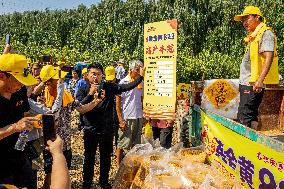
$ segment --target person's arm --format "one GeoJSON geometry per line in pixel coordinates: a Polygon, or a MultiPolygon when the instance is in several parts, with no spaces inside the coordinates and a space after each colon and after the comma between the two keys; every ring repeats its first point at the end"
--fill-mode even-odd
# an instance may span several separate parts
{"type": "Polygon", "coordinates": [[[143,77],[139,75],[133,82],[125,84],[117,84],[117,87],[116,94],[122,94],[120,93],[125,92],[133,89],[141,83],[143,79],[143,77]]]}
{"type": "Polygon", "coordinates": [[[82,80],[80,80],[76,83],[74,96],[77,97],[77,94],[80,87],[81,89],[82,84],[82,80]]]}
{"type": "Polygon", "coordinates": [[[133,82],[126,84],[118,84],[116,90],[115,89],[115,94],[120,94],[120,93],[128,91],[133,89],[141,83],[144,77],[145,71],[146,70],[142,67],[140,67],[140,69],[139,74],[140,74],[133,82]]]}
{"type": "Polygon", "coordinates": [[[255,83],[253,87],[253,90],[256,92],[261,92],[261,91],[263,87],[263,82],[265,78],[269,71],[273,61],[274,56],[274,52],[263,52],[262,55],[264,56],[265,60],[265,62],[262,70],[260,75],[258,79],[255,83]]]}
{"type": "Polygon", "coordinates": [[[38,95],[44,90],[45,86],[46,85],[42,82],[41,82],[36,86],[34,88],[32,94],[34,95],[38,95]]]}
{"type": "Polygon", "coordinates": [[[119,126],[121,130],[125,130],[127,127],[127,125],[124,119],[123,119],[121,107],[121,96],[118,96],[117,94],[116,99],[116,107],[117,115],[119,123],[119,126]]]}
{"type": "Polygon", "coordinates": [[[71,187],[70,177],[69,174],[65,157],[63,154],[63,142],[61,138],[57,135],[56,140],[54,141],[50,141],[52,140],[47,141],[47,145],[46,149],[51,153],[53,160],[51,176],[51,182],[50,189],[70,189],[71,187]]]}
{"type": "Polygon", "coordinates": [[[53,113],[59,110],[62,106],[63,100],[62,101],[63,97],[64,89],[64,84],[62,79],[60,79],[59,81],[58,79],[57,91],[57,95],[52,107],[51,112],[53,113]]]}
{"type": "Polygon", "coordinates": [[[80,106],[76,108],[75,109],[81,114],[83,114],[90,111],[98,105],[103,99],[95,98],[97,99],[95,99],[92,101],[86,104],[80,106]]]}
{"type": "Polygon", "coordinates": [[[78,106],[75,108],[79,113],[83,114],[90,111],[94,108],[100,103],[104,100],[105,96],[105,93],[104,92],[102,93],[100,98],[98,98],[98,93],[96,92],[93,96],[93,100],[90,102],[86,104],[78,106]]]}
{"type": "Polygon", "coordinates": [[[45,106],[45,104],[42,104],[38,103],[31,99],[28,100],[29,104],[31,110],[30,111],[31,114],[39,114],[54,113],[60,109],[62,105],[62,101],[64,89],[64,84],[60,82],[58,84],[57,92],[57,96],[51,109],[45,106]]]}
{"type": "Polygon", "coordinates": [[[4,50],[3,49],[3,54],[7,54],[12,52],[12,48],[11,48],[10,44],[6,44],[4,50]]]}
{"type": "Polygon", "coordinates": [[[37,121],[39,121],[39,119],[34,117],[24,117],[16,123],[8,125],[2,128],[0,128],[0,140],[13,134],[17,132],[20,132],[26,130],[31,131],[34,126],[34,122],[37,121]]]}
{"type": "Polygon", "coordinates": [[[92,101],[93,99],[93,94],[92,96],[91,91],[87,92],[86,90],[88,90],[84,87],[85,88],[79,88],[79,89],[76,95],[76,99],[82,104],[86,104],[92,101]]]}

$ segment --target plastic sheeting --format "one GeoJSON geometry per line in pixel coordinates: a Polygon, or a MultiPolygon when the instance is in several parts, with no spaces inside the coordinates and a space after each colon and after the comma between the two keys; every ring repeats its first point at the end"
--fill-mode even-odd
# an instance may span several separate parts
{"type": "Polygon", "coordinates": [[[237,117],[238,107],[240,98],[239,95],[239,80],[237,79],[214,79],[212,80],[206,80],[204,84],[204,89],[202,94],[202,98],[201,107],[204,109],[223,116],[230,119],[236,119],[237,117]]]}
{"type": "Polygon", "coordinates": [[[225,177],[219,172],[215,166],[205,164],[206,155],[202,147],[190,148],[182,148],[182,145],[177,145],[168,150],[160,147],[154,147],[148,143],[146,144],[141,144],[137,145],[131,150],[129,152],[123,160],[117,173],[113,186],[114,189],[125,189],[129,188],[134,189],[153,189],[151,188],[160,189],[208,189],[212,188],[229,189],[236,187],[237,183],[234,179],[225,177]]]}

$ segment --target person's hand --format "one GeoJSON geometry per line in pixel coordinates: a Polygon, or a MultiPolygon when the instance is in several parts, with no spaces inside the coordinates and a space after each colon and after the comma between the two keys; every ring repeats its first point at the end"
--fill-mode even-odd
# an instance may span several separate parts
{"type": "Polygon", "coordinates": [[[54,141],[48,140],[47,143],[46,150],[48,150],[51,154],[54,158],[54,156],[59,154],[63,154],[63,142],[59,135],[57,135],[55,140],[54,141]]]}
{"type": "Polygon", "coordinates": [[[170,127],[174,124],[174,120],[167,120],[166,123],[168,127],[170,127]]]}
{"type": "Polygon", "coordinates": [[[6,44],[4,49],[3,54],[7,54],[10,53],[11,49],[11,48],[10,44],[6,44]]]}
{"type": "Polygon", "coordinates": [[[42,103],[40,104],[45,104],[45,97],[43,96],[38,96],[37,98],[37,102],[42,103]]]}
{"type": "Polygon", "coordinates": [[[45,86],[46,85],[42,82],[40,82],[34,87],[33,94],[40,94],[43,90],[45,86]]]}
{"type": "Polygon", "coordinates": [[[98,90],[98,85],[92,84],[91,83],[90,92],[89,90],[89,95],[94,95],[98,90]]]}
{"type": "Polygon", "coordinates": [[[101,94],[100,98],[98,97],[99,93],[97,91],[94,95],[94,97],[93,102],[98,103],[100,103],[102,100],[103,102],[103,100],[105,97],[105,91],[103,90],[101,94]]]}
{"type": "Polygon", "coordinates": [[[13,127],[14,132],[20,132],[26,130],[31,131],[33,128],[35,124],[35,122],[39,122],[40,120],[39,118],[35,117],[25,117],[23,118],[16,123],[12,125],[13,127]]]}
{"type": "Polygon", "coordinates": [[[104,99],[105,97],[105,90],[102,90],[99,98],[99,93],[97,90],[94,95],[94,99],[104,99]]]}
{"type": "Polygon", "coordinates": [[[256,93],[260,93],[263,89],[263,82],[262,82],[258,80],[257,80],[254,85],[253,87],[253,91],[256,93]]]}
{"type": "Polygon", "coordinates": [[[41,79],[40,76],[35,76],[35,78],[38,82],[39,85],[41,83],[41,79]]]}
{"type": "Polygon", "coordinates": [[[32,94],[35,87],[35,86],[36,85],[27,87],[27,95],[29,98],[32,94]]]}
{"type": "Polygon", "coordinates": [[[59,80],[58,78],[57,85],[63,84],[64,83],[64,79],[63,78],[60,78],[59,80]]]}
{"type": "Polygon", "coordinates": [[[144,77],[145,73],[145,67],[144,66],[140,66],[139,74],[144,77]]]}
{"type": "Polygon", "coordinates": [[[127,127],[127,124],[125,120],[123,120],[119,122],[119,129],[120,127],[121,131],[125,132],[123,131],[126,131],[127,127]]]}

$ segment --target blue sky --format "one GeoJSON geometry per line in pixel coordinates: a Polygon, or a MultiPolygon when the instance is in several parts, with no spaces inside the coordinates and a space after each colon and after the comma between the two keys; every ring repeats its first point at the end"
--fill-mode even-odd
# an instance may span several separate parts
{"type": "Polygon", "coordinates": [[[69,9],[74,8],[81,4],[83,4],[87,6],[100,2],[100,0],[0,0],[0,14],[4,14],[11,13],[16,12],[14,11],[21,12],[31,10],[43,10],[47,8],[52,9],[65,9],[65,8],[69,9]]]}

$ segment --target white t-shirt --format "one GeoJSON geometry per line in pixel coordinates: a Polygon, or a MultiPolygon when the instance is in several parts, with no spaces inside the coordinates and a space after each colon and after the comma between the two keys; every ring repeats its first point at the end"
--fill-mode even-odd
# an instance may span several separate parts
{"type": "MultiPolygon", "coordinates": [[[[142,88],[142,89],[139,89],[136,87],[130,91],[124,92],[120,95],[121,97],[121,106],[123,117],[125,120],[128,119],[134,119],[141,118],[143,117],[142,102],[141,100],[143,95],[143,86],[142,88]]],[[[130,77],[128,75],[119,82],[121,84],[125,84],[130,83],[130,77]]],[[[143,81],[142,80],[142,85],[143,85],[143,81]]]]}

